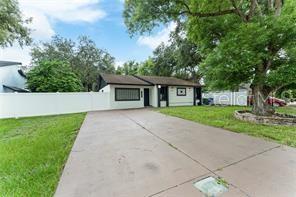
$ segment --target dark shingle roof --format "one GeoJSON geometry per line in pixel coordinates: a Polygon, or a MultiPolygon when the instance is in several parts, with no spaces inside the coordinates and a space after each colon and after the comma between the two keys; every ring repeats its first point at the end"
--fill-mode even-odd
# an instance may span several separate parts
{"type": "Polygon", "coordinates": [[[166,85],[183,86],[189,86],[200,87],[201,85],[199,83],[195,83],[188,81],[172,77],[168,77],[154,76],[135,76],[138,78],[148,82],[154,85],[166,85]]]}
{"type": "Polygon", "coordinates": [[[0,67],[6,66],[17,65],[21,65],[21,63],[19,62],[3,61],[0,61],[0,67]]]}
{"type": "Polygon", "coordinates": [[[106,83],[109,84],[117,84],[134,85],[151,85],[151,84],[147,82],[137,78],[133,76],[125,75],[106,74],[105,74],[101,74],[101,76],[106,83]]]}
{"type": "Polygon", "coordinates": [[[189,86],[198,87],[202,86],[198,83],[195,83],[188,81],[172,77],[152,76],[134,76],[124,75],[106,74],[101,74],[101,76],[106,83],[109,84],[116,84],[135,85],[160,85],[179,86],[189,86]]]}

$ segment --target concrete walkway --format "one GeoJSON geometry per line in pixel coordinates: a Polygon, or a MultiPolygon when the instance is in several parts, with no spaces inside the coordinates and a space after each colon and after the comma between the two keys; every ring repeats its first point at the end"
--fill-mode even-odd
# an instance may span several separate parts
{"type": "Polygon", "coordinates": [[[164,115],[148,109],[130,110],[95,112],[88,113],[67,162],[56,192],[57,197],[95,196],[104,197],[140,197],[144,196],[163,197],[193,197],[204,196],[201,192],[192,185],[197,181],[208,176],[221,177],[230,184],[229,189],[223,196],[254,196],[263,197],[296,196],[296,149],[283,146],[245,135],[231,132],[164,115]]]}

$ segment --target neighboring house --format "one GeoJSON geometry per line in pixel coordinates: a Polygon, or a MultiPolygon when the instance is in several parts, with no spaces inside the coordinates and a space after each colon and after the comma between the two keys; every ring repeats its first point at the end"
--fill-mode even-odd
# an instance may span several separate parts
{"type": "Polygon", "coordinates": [[[21,69],[20,67],[21,63],[17,62],[4,61],[0,61],[0,93],[11,92],[27,92],[29,91],[25,89],[26,81],[26,77],[24,73],[21,69]]]}
{"type": "Polygon", "coordinates": [[[203,93],[202,96],[203,98],[208,99],[208,101],[203,103],[206,104],[225,105],[234,105],[247,106],[248,104],[248,96],[250,96],[252,92],[249,84],[241,84],[236,90],[232,91],[228,90],[222,91],[212,91],[203,93]]]}
{"type": "Polygon", "coordinates": [[[184,106],[201,105],[201,86],[200,84],[187,81],[171,77],[147,76],[133,76],[121,75],[105,74],[101,74],[99,78],[99,86],[100,92],[110,92],[110,104],[115,108],[137,108],[147,106],[159,107],[172,106],[184,106]]]}

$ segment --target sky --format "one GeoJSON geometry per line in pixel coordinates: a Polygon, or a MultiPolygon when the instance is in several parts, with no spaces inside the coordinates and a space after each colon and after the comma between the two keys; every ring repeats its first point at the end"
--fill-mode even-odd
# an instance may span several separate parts
{"type": "MultiPolygon", "coordinates": [[[[169,43],[169,34],[176,26],[172,23],[157,29],[152,34],[142,35],[137,35],[131,38],[127,31],[122,14],[124,6],[124,0],[19,0],[19,6],[24,18],[32,17],[32,23],[28,25],[32,30],[31,36],[35,43],[50,41],[52,36],[57,35],[75,40],[81,35],[89,36],[96,43],[97,47],[108,51],[116,60],[116,66],[119,66],[128,60],[143,61],[151,55],[153,50],[162,42],[169,43]]],[[[30,47],[21,47],[16,44],[11,47],[0,49],[0,60],[4,60],[22,62],[23,65],[29,65],[31,60],[30,53],[30,47]]]]}

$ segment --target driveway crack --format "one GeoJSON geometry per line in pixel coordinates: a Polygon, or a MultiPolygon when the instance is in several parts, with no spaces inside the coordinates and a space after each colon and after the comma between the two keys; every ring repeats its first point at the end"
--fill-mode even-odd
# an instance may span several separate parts
{"type": "MultiPolygon", "coordinates": [[[[208,168],[208,167],[192,157],[188,154],[178,148],[169,142],[159,136],[153,132],[148,129],[140,123],[135,120],[126,114],[122,114],[126,117],[140,127],[145,130],[152,135],[165,143],[173,148],[177,151],[184,155],[199,165],[206,169],[217,177],[219,177],[224,178],[220,176],[214,171],[218,171],[216,170],[212,170],[208,168]]],[[[197,178],[195,178],[187,181],[178,185],[173,185],[175,186],[170,187],[159,192],[151,195],[148,197],[151,197],[155,195],[163,192],[176,187],[183,184],[193,180],[197,178]]],[[[228,184],[237,189],[244,194],[249,197],[250,195],[246,192],[233,184],[228,182],[228,184]]],[[[251,156],[246,159],[253,157],[251,156]]],[[[258,155],[257,153],[255,156],[258,155]]],[[[244,160],[243,158],[242,161],[244,160]]],[[[234,162],[237,163],[239,162],[234,162]]],[[[264,152],[266,152],[265,150],[264,152]]]]}
{"type": "Polygon", "coordinates": [[[171,189],[181,186],[187,183],[199,178],[204,177],[207,175],[209,175],[212,173],[205,173],[205,174],[192,178],[176,185],[169,187],[158,192],[150,195],[147,197],[152,197],[156,195],[160,194],[171,189]]]}
{"type": "Polygon", "coordinates": [[[223,170],[223,169],[237,164],[244,161],[252,158],[265,153],[277,148],[280,148],[281,146],[282,145],[278,145],[274,147],[272,147],[270,148],[260,152],[246,157],[242,159],[229,164],[220,168],[218,168],[215,170],[213,171],[219,171],[223,170]]]}

